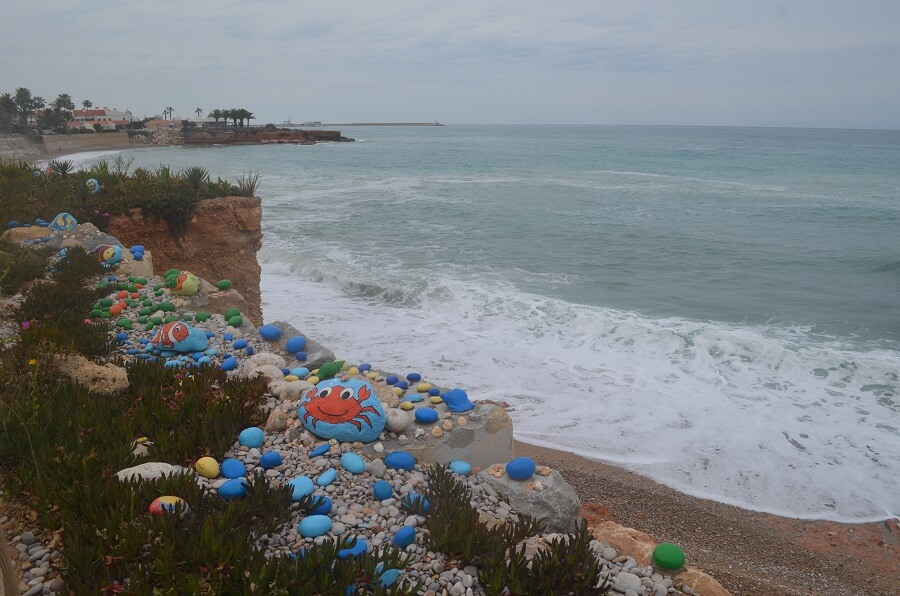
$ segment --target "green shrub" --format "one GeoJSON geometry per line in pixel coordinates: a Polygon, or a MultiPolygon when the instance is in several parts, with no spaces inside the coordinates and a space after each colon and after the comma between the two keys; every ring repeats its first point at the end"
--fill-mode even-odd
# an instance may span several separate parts
{"type": "Polygon", "coordinates": [[[90,254],[81,246],[66,248],[66,257],[60,260],[56,266],[57,271],[53,276],[54,280],[70,288],[78,288],[82,286],[89,280],[103,274],[107,271],[94,255],[90,254]]]}
{"type": "Polygon", "coordinates": [[[25,283],[44,277],[48,264],[48,259],[53,250],[46,248],[36,248],[24,247],[16,243],[0,240],[0,293],[11,295],[20,292],[25,283]]]}

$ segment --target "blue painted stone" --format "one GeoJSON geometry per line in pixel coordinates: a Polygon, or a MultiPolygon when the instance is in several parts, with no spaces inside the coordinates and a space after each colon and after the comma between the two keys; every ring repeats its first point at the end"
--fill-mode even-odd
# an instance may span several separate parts
{"type": "Polygon", "coordinates": [[[220,467],[221,473],[223,477],[231,479],[241,478],[246,476],[246,469],[244,464],[240,461],[234,458],[228,458],[223,461],[220,467]]]}
{"type": "Polygon", "coordinates": [[[163,351],[161,352],[157,352],[157,355],[162,356],[160,357],[167,358],[173,357],[177,354],[173,351],[163,351]]]}
{"type": "Polygon", "coordinates": [[[290,369],[286,368],[282,368],[280,369],[283,374],[283,375],[288,376],[286,375],[290,374],[290,369]]]}
{"type": "Polygon", "coordinates": [[[203,356],[197,360],[197,365],[209,364],[212,362],[210,357],[206,356],[203,356]]]}
{"type": "Polygon", "coordinates": [[[412,373],[407,374],[407,380],[410,382],[417,382],[421,380],[422,379],[422,375],[420,373],[414,372],[412,373]]]}
{"type": "Polygon", "coordinates": [[[407,381],[402,381],[402,380],[395,383],[395,386],[405,390],[408,389],[409,385],[407,381]]]}
{"type": "Polygon", "coordinates": [[[508,476],[514,480],[523,481],[530,479],[535,472],[536,467],[534,462],[531,458],[525,457],[519,457],[512,460],[506,464],[506,471],[508,476]]]}
{"type": "Polygon", "coordinates": [[[455,460],[450,463],[448,467],[453,472],[460,475],[469,475],[472,471],[472,466],[467,462],[460,460],[455,460]]]}
{"type": "Polygon", "coordinates": [[[206,350],[205,349],[204,354],[211,356],[218,354],[219,350],[218,348],[210,348],[206,350]]]}
{"type": "Polygon", "coordinates": [[[440,390],[436,387],[431,387],[427,392],[429,396],[436,396],[440,395],[440,390]]]}
{"type": "Polygon", "coordinates": [[[123,332],[116,334],[115,339],[118,341],[122,342],[126,341],[129,337],[127,333],[123,332]]]}
{"type": "Polygon", "coordinates": [[[205,333],[207,339],[211,339],[215,335],[213,332],[207,331],[205,333]]]}
{"type": "Polygon", "coordinates": [[[317,436],[326,439],[336,439],[342,442],[370,442],[376,440],[384,429],[386,416],[374,387],[370,382],[358,379],[343,381],[337,377],[319,382],[315,388],[302,395],[298,410],[299,418],[305,428],[317,436]]]}
{"type": "Polygon", "coordinates": [[[409,471],[412,470],[416,462],[414,457],[406,451],[393,451],[384,458],[384,464],[389,468],[409,471]]]}
{"type": "Polygon", "coordinates": [[[244,478],[230,479],[224,483],[219,487],[218,492],[223,499],[230,500],[244,497],[247,493],[248,483],[244,478]]]}
{"type": "Polygon", "coordinates": [[[397,532],[392,541],[392,546],[403,549],[414,543],[416,535],[414,527],[404,526],[397,532]]]}
{"type": "Polygon", "coordinates": [[[313,480],[306,476],[300,476],[290,480],[288,484],[292,489],[292,499],[295,501],[300,500],[301,498],[310,494],[314,491],[315,487],[313,480]]]}
{"type": "Polygon", "coordinates": [[[333,502],[328,496],[316,495],[313,500],[312,508],[308,510],[308,515],[325,515],[331,512],[333,506],[333,502]]]}
{"type": "Polygon", "coordinates": [[[313,538],[326,534],[332,527],[332,519],[326,515],[312,515],[301,520],[298,526],[298,530],[302,537],[313,538]]]}
{"type": "Polygon", "coordinates": [[[380,501],[383,501],[392,497],[393,493],[392,485],[388,482],[383,480],[377,480],[373,486],[373,493],[376,499],[380,501]]]}
{"type": "Polygon", "coordinates": [[[403,397],[402,401],[413,403],[417,403],[424,400],[424,395],[419,393],[415,393],[403,397]]]}
{"type": "Polygon", "coordinates": [[[361,371],[359,372],[365,372],[371,369],[372,365],[368,363],[364,363],[360,364],[357,368],[361,371]]]}
{"type": "Polygon", "coordinates": [[[363,538],[357,537],[355,544],[348,548],[339,550],[337,555],[339,559],[346,559],[359,556],[366,553],[368,544],[363,538]]]}
{"type": "Polygon", "coordinates": [[[258,328],[258,332],[260,336],[269,341],[274,341],[280,339],[281,335],[281,330],[275,325],[268,324],[262,326],[258,328]]]}
{"type": "Polygon", "coordinates": [[[421,503],[423,512],[427,514],[430,508],[430,502],[422,495],[416,492],[410,492],[401,500],[401,507],[408,511],[415,511],[417,503],[421,503]]]}
{"type": "Polygon", "coordinates": [[[263,431],[256,427],[249,427],[241,431],[238,438],[239,443],[241,446],[245,446],[249,448],[258,448],[265,442],[265,435],[263,431]]]}
{"type": "Polygon", "coordinates": [[[223,337],[226,341],[230,341],[232,340],[234,336],[233,333],[229,332],[228,332],[224,334],[223,337]]]}
{"type": "Polygon", "coordinates": [[[28,228],[32,227],[32,224],[28,223],[25,223],[21,225],[24,226],[22,227],[28,228]]]}
{"type": "Polygon", "coordinates": [[[36,225],[39,227],[45,228],[49,226],[49,223],[42,221],[38,222],[36,222],[36,225]]]}
{"type": "Polygon", "coordinates": [[[130,355],[134,355],[138,353],[138,350],[133,348],[126,350],[126,354],[130,355]]]}
{"type": "Polygon", "coordinates": [[[12,220],[7,223],[7,228],[11,229],[14,228],[20,227],[21,224],[17,221],[16,220],[12,220]]]}
{"type": "Polygon", "coordinates": [[[249,342],[245,339],[239,339],[235,341],[234,340],[233,347],[235,349],[243,349],[247,347],[249,342]]]}
{"type": "Polygon", "coordinates": [[[224,371],[231,371],[237,368],[237,360],[233,356],[229,356],[221,363],[220,368],[224,371]]]}
{"type": "Polygon", "coordinates": [[[262,468],[267,470],[281,465],[283,462],[282,456],[276,451],[267,451],[260,456],[259,463],[262,468]]]}
{"type": "Polygon", "coordinates": [[[400,574],[400,570],[396,569],[389,569],[384,571],[381,575],[379,579],[380,586],[383,588],[387,588],[393,585],[398,579],[400,574]]]}
{"type": "Polygon", "coordinates": [[[164,365],[165,368],[177,368],[184,365],[184,363],[180,360],[169,360],[171,361],[167,361],[164,365]]]}
{"type": "Polygon", "coordinates": [[[74,216],[68,213],[60,213],[55,216],[50,224],[51,231],[71,231],[75,229],[78,224],[74,216]]]}
{"type": "Polygon", "coordinates": [[[341,455],[340,462],[343,468],[354,475],[362,474],[365,470],[365,463],[363,459],[354,453],[348,452],[341,455]]]}
{"type": "Polygon", "coordinates": [[[309,457],[312,458],[318,457],[330,451],[331,446],[328,442],[317,447],[309,452],[309,457]]]}
{"type": "Polygon", "coordinates": [[[396,384],[399,380],[399,378],[395,375],[390,375],[385,378],[385,382],[390,385],[392,385],[396,384]]]}
{"type": "Polygon", "coordinates": [[[150,340],[146,338],[140,338],[138,341],[142,344],[146,344],[150,343],[150,340]]]}
{"type": "Polygon", "coordinates": [[[307,338],[300,336],[293,336],[287,340],[285,346],[285,350],[290,353],[295,353],[304,351],[307,345],[307,338]]]}
{"type": "Polygon", "coordinates": [[[305,367],[296,367],[289,370],[288,374],[296,376],[299,378],[303,378],[309,375],[309,369],[305,367]]]}
{"type": "Polygon", "coordinates": [[[146,248],[142,245],[134,245],[129,249],[131,253],[140,252],[144,252],[146,248]]]}
{"type": "Polygon", "coordinates": [[[144,257],[144,253],[142,252],[138,252],[133,254],[133,258],[138,261],[142,261],[144,257]]]}
{"type": "Polygon", "coordinates": [[[249,346],[245,349],[245,353],[249,356],[251,356],[253,355],[255,350],[254,350],[253,346],[249,346]]]}
{"type": "Polygon", "coordinates": [[[113,282],[117,281],[117,276],[111,274],[107,276],[107,280],[111,282],[113,282]]]}
{"type": "Polygon", "coordinates": [[[295,355],[295,359],[298,361],[305,362],[307,359],[307,354],[304,352],[297,352],[295,355]]]}
{"type": "Polygon", "coordinates": [[[316,480],[316,484],[321,487],[325,487],[331,484],[335,479],[337,475],[337,471],[333,468],[323,471],[316,480]]]}
{"type": "Polygon", "coordinates": [[[475,404],[469,400],[467,393],[463,389],[455,388],[441,395],[445,403],[452,412],[464,412],[475,408],[475,404]]]}
{"type": "Polygon", "coordinates": [[[433,408],[427,407],[423,407],[417,409],[415,413],[415,420],[419,423],[425,424],[437,422],[438,418],[438,413],[433,408]]]}

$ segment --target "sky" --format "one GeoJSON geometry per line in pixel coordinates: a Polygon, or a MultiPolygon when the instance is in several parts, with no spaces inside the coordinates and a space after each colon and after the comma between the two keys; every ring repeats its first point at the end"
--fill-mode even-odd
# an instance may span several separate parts
{"type": "Polygon", "coordinates": [[[48,100],[63,92],[101,106],[129,109],[137,116],[152,116],[171,106],[176,117],[191,117],[196,109],[243,107],[257,115],[257,122],[440,121],[444,123],[525,124],[632,124],[900,128],[900,0],[617,0],[416,1],[164,0],[101,2],[94,0],[45,0],[37,3],[5,1],[0,22],[0,93],[24,86],[48,100]]]}

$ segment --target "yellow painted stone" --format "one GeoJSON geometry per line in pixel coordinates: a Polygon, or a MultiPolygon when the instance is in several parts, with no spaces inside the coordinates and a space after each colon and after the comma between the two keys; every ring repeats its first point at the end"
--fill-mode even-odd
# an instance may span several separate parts
{"type": "Polygon", "coordinates": [[[443,403],[443,399],[439,396],[433,396],[431,397],[430,398],[430,402],[435,405],[443,403]]]}
{"type": "Polygon", "coordinates": [[[347,371],[351,376],[356,375],[358,375],[360,371],[359,370],[357,367],[352,367],[347,371]]]}
{"type": "Polygon", "coordinates": [[[423,382],[416,384],[416,388],[417,392],[425,392],[429,391],[432,387],[431,383],[423,382]]]}
{"type": "Polygon", "coordinates": [[[313,375],[317,375],[319,371],[318,367],[316,370],[315,368],[312,372],[313,375]]]}
{"type": "Polygon", "coordinates": [[[204,477],[212,479],[217,477],[220,471],[218,462],[212,457],[207,456],[201,458],[196,462],[195,467],[198,474],[204,477]]]}
{"type": "Polygon", "coordinates": [[[403,395],[405,392],[402,388],[396,387],[392,387],[392,390],[398,397],[403,395]]]}
{"type": "Polygon", "coordinates": [[[299,380],[299,377],[295,375],[286,375],[283,380],[290,382],[299,380]]]}
{"type": "Polygon", "coordinates": [[[404,410],[408,411],[413,409],[414,407],[412,403],[410,402],[402,402],[399,407],[403,410],[404,410]]]}
{"type": "Polygon", "coordinates": [[[378,373],[370,371],[366,375],[367,378],[375,380],[373,379],[375,379],[379,376],[378,373]]]}
{"type": "Polygon", "coordinates": [[[341,370],[344,371],[348,370],[350,367],[350,365],[345,361],[342,365],[341,370]]]}
{"type": "Polygon", "coordinates": [[[307,380],[308,382],[314,385],[319,383],[321,381],[320,380],[317,376],[313,375],[314,376],[310,376],[307,380]]]}

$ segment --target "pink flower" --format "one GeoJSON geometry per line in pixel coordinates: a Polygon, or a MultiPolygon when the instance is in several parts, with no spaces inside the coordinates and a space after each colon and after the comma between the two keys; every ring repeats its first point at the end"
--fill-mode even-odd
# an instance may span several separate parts
{"type": "Polygon", "coordinates": [[[31,322],[29,321],[23,321],[21,324],[22,329],[25,330],[29,329],[31,325],[31,322]]]}
{"type": "Polygon", "coordinates": [[[85,325],[91,325],[92,323],[92,322],[89,318],[85,318],[83,322],[84,322],[85,325]]]}

